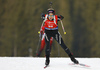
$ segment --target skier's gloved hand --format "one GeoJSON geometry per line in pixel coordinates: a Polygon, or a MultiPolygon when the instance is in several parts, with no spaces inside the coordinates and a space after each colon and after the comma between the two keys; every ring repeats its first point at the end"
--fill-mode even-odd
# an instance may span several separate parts
{"type": "Polygon", "coordinates": [[[57,17],[61,20],[65,18],[61,15],[60,15],[57,17]]]}
{"type": "Polygon", "coordinates": [[[42,12],[41,17],[44,21],[45,17],[45,14],[43,13],[42,12]]]}

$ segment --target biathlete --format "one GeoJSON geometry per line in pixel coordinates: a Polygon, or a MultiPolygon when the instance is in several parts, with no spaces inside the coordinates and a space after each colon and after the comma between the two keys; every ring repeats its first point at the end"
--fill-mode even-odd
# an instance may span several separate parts
{"type": "Polygon", "coordinates": [[[75,59],[73,55],[69,49],[64,43],[61,35],[58,30],[58,21],[62,20],[64,17],[60,15],[60,16],[55,15],[55,10],[53,8],[49,8],[47,11],[47,14],[43,15],[45,14],[42,14],[42,17],[44,21],[44,25],[42,26],[41,30],[44,31],[44,36],[46,37],[44,37],[46,45],[45,51],[46,57],[45,65],[49,65],[50,61],[49,57],[50,59],[50,38],[53,37],[61,46],[68,55],[70,57],[71,61],[75,63],[76,64],[80,63],[75,59]]]}

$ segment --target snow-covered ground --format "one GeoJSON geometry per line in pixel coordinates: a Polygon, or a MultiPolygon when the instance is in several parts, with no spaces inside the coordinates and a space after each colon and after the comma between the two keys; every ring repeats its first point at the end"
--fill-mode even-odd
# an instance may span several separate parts
{"type": "Polygon", "coordinates": [[[45,58],[41,58],[31,57],[0,57],[0,70],[96,70],[100,70],[100,58],[77,58],[75,59],[79,60],[80,63],[86,64],[90,66],[91,67],[85,67],[76,65],[72,66],[74,65],[70,65],[68,64],[73,62],[70,61],[70,58],[56,58],[58,57],[52,58],[51,56],[50,61],[50,65],[45,69],[44,69],[45,63],[45,58]]]}

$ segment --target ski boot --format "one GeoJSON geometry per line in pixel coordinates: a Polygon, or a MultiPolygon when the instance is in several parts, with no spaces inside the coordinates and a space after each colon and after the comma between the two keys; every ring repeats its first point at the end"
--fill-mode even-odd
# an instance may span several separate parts
{"type": "Polygon", "coordinates": [[[78,59],[77,61],[71,53],[69,56],[72,62],[76,63],[74,64],[79,64],[78,59]]]}
{"type": "Polygon", "coordinates": [[[50,61],[49,59],[49,55],[46,55],[46,58],[45,65],[49,65],[50,61]]]}
{"type": "Polygon", "coordinates": [[[45,63],[45,65],[49,65],[50,60],[46,60],[45,63]]]}

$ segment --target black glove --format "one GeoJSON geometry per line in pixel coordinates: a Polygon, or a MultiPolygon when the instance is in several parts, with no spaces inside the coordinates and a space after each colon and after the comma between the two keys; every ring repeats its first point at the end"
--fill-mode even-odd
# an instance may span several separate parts
{"type": "Polygon", "coordinates": [[[42,18],[46,16],[45,15],[43,12],[41,15],[42,18]]]}
{"type": "Polygon", "coordinates": [[[61,15],[59,15],[58,18],[62,20],[63,19],[65,18],[61,15]]]}

